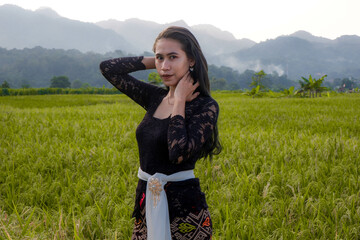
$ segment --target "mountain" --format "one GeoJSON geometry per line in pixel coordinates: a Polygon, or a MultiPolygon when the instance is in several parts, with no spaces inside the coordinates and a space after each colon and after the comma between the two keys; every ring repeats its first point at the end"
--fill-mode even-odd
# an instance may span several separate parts
{"type": "Polygon", "coordinates": [[[40,46],[47,48],[70,49],[77,49],[84,52],[91,51],[100,53],[104,53],[116,49],[125,49],[130,52],[135,50],[133,46],[113,31],[102,28],[91,23],[86,23],[79,21],[71,20],[60,16],[54,11],[48,8],[43,8],[36,11],[32,11],[23,9],[14,5],[4,5],[0,7],[0,46],[9,49],[15,48],[19,49],[40,46]]]}
{"type": "Polygon", "coordinates": [[[298,31],[289,35],[285,35],[259,43],[246,39],[236,39],[230,32],[224,31],[214,26],[205,24],[190,26],[182,20],[175,22],[163,24],[133,18],[124,21],[110,20],[94,23],[86,23],[65,18],[48,8],[42,8],[35,11],[26,10],[13,5],[2,5],[0,9],[0,48],[10,49],[14,48],[18,49],[31,48],[38,46],[49,49],[75,49],[82,52],[105,53],[112,52],[114,57],[118,56],[115,51],[119,49],[122,55],[152,54],[153,43],[157,35],[165,28],[172,25],[182,26],[190,29],[199,41],[209,64],[230,67],[240,72],[247,70],[259,71],[263,70],[267,73],[275,72],[279,75],[285,74],[290,78],[295,80],[307,75],[319,76],[327,74],[329,79],[348,77],[360,78],[360,37],[355,35],[341,36],[334,40],[316,36],[306,31],[298,31]]]}
{"type": "MultiPolygon", "coordinates": [[[[67,76],[72,83],[78,82],[90,84],[91,86],[102,87],[102,86],[111,87],[101,74],[99,70],[99,63],[105,59],[109,59],[112,56],[123,57],[127,55],[120,51],[103,54],[97,54],[89,52],[83,53],[77,50],[47,49],[40,47],[30,48],[21,50],[17,49],[7,50],[0,47],[0,84],[5,81],[9,83],[12,88],[19,88],[24,86],[39,87],[49,87],[51,79],[55,76],[67,76]]],[[[242,74],[227,67],[220,67],[213,65],[209,65],[209,77],[212,82],[212,89],[231,89],[248,88],[255,72],[249,70],[242,74]]],[[[268,87],[274,89],[288,88],[297,84],[283,76],[272,75],[267,75],[264,84],[268,87]]],[[[132,73],[130,74],[138,79],[147,80],[150,72],[156,71],[154,70],[145,70],[132,73]]]]}
{"type": "Polygon", "coordinates": [[[240,71],[244,71],[250,69],[258,71],[262,69],[269,74],[275,71],[280,74],[285,74],[291,79],[299,79],[303,76],[311,75],[318,77],[326,74],[331,79],[351,76],[356,78],[360,77],[360,36],[343,36],[336,39],[327,41],[323,39],[308,35],[300,38],[293,35],[288,36],[283,36],[257,44],[250,48],[239,51],[235,53],[219,56],[217,60],[214,64],[218,64],[222,63],[227,66],[231,67],[240,71]],[[326,41],[325,44],[320,42],[326,41]]]}
{"type": "Polygon", "coordinates": [[[302,30],[300,30],[288,36],[299,38],[313,43],[329,44],[333,41],[331,40],[326,38],[314,36],[310,33],[302,30]]]}
{"type": "Polygon", "coordinates": [[[130,19],[123,21],[111,20],[94,23],[87,23],[73,20],[62,17],[53,10],[49,8],[41,8],[35,11],[26,10],[17,6],[8,4],[0,6],[0,46],[8,49],[17,48],[17,49],[30,48],[37,46],[48,48],[65,49],[75,49],[85,52],[91,51],[98,53],[102,53],[119,50],[134,54],[139,54],[145,51],[152,52],[153,43],[156,37],[162,30],[171,25],[182,26],[190,29],[198,39],[206,55],[213,56],[224,53],[229,53],[253,46],[256,43],[248,39],[237,39],[230,33],[219,29],[210,25],[198,25],[190,27],[182,20],[166,24],[159,24],[154,22],[137,19],[130,19]]]}
{"type": "Polygon", "coordinates": [[[40,15],[47,16],[45,17],[52,18],[61,18],[61,16],[56,12],[50,8],[46,7],[43,7],[38,9],[34,12],[40,15]]]}
{"type": "Polygon", "coordinates": [[[237,39],[230,33],[219,29],[211,25],[202,25],[188,26],[185,21],[180,21],[164,24],[159,24],[154,22],[137,19],[129,19],[124,21],[112,20],[97,22],[96,24],[104,28],[113,30],[124,37],[125,40],[137,47],[139,52],[144,51],[152,52],[153,43],[158,34],[164,29],[169,26],[180,26],[188,28],[195,36],[198,40],[206,56],[215,56],[219,54],[230,53],[253,46],[257,43],[248,39],[237,39]]]}
{"type": "MultiPolygon", "coordinates": [[[[120,35],[122,35],[125,40],[130,43],[137,48],[137,52],[145,51],[152,52],[152,49],[154,41],[159,32],[163,29],[163,25],[153,22],[149,21],[145,21],[134,18],[135,19],[129,19],[125,21],[120,21],[111,19],[111,20],[99,22],[95,24],[105,29],[109,29],[114,31],[120,35]]],[[[178,23],[179,26],[182,23],[178,23]]]]}
{"type": "Polygon", "coordinates": [[[275,39],[271,39],[264,42],[256,43],[248,39],[237,39],[230,33],[219,29],[211,25],[201,25],[189,26],[183,21],[161,25],[156,23],[137,19],[130,19],[125,21],[110,20],[96,23],[99,26],[113,30],[124,37],[127,41],[143,48],[150,52],[152,48],[153,40],[161,30],[170,25],[177,25],[187,27],[194,33],[200,44],[209,63],[219,66],[227,66],[242,72],[248,69],[256,71],[263,70],[268,73],[275,72],[280,75],[285,74],[292,79],[299,79],[310,74],[317,76],[321,76],[326,74],[331,78],[342,77],[347,76],[360,77],[360,71],[357,63],[360,63],[360,45],[358,36],[342,36],[334,40],[316,36],[306,31],[298,31],[292,34],[281,36],[275,39]]]}

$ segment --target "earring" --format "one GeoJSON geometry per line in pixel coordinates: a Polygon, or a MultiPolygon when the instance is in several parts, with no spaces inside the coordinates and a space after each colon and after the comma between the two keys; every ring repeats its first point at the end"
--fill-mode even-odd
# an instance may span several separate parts
{"type": "Polygon", "coordinates": [[[194,70],[193,66],[192,68],[191,66],[189,69],[190,72],[193,72],[194,70]]]}

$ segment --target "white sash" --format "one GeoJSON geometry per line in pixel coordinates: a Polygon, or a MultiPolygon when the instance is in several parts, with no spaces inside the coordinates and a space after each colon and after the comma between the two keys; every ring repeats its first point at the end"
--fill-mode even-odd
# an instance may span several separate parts
{"type": "Polygon", "coordinates": [[[147,234],[147,240],[171,240],[171,236],[169,215],[168,204],[166,194],[164,190],[164,185],[169,181],[181,181],[193,178],[195,178],[194,171],[190,170],[178,172],[170,175],[166,175],[161,173],[155,173],[153,176],[143,171],[139,167],[138,173],[138,177],[142,180],[147,181],[146,198],[146,212],[147,234]]]}

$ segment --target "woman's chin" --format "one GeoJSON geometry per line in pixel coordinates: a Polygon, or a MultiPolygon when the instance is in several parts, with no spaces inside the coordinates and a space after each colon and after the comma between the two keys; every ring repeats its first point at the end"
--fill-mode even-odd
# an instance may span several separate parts
{"type": "Polygon", "coordinates": [[[163,84],[167,87],[176,87],[176,86],[178,82],[176,81],[163,81],[163,84]]]}

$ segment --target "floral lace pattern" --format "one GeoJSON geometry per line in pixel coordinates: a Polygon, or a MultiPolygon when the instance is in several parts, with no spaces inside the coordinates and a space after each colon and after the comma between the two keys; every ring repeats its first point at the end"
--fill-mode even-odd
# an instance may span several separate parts
{"type": "Polygon", "coordinates": [[[180,163],[188,159],[197,158],[197,155],[203,146],[206,140],[210,137],[212,133],[217,120],[218,112],[218,107],[215,101],[204,101],[200,97],[199,101],[193,101],[193,108],[198,109],[202,109],[197,112],[191,115],[191,118],[184,119],[183,117],[178,115],[171,118],[168,131],[168,139],[169,157],[170,161],[176,163],[180,163]]]}
{"type": "Polygon", "coordinates": [[[138,80],[130,75],[129,73],[140,70],[145,70],[145,66],[142,62],[143,57],[126,57],[124,58],[117,58],[104,61],[100,64],[100,68],[101,72],[106,79],[115,87],[120,91],[128,96],[141,106],[146,109],[151,101],[150,96],[152,92],[166,91],[165,89],[159,88],[155,86],[138,80]]]}
{"type": "MultiPolygon", "coordinates": [[[[200,95],[192,101],[186,103],[185,110],[185,118],[179,115],[172,116],[166,119],[157,119],[152,116],[159,105],[168,92],[167,90],[138,80],[128,74],[138,70],[146,69],[142,61],[143,57],[127,57],[107,60],[101,63],[100,68],[102,73],[109,82],[140,105],[147,111],[144,118],[137,128],[136,133],[139,151],[140,165],[142,170],[152,175],[157,172],[169,175],[176,172],[193,169],[201,153],[203,146],[212,134],[217,121],[219,110],[218,105],[215,100],[210,97],[200,95]]],[[[198,179],[192,179],[180,182],[170,182],[165,186],[168,199],[170,217],[185,216],[191,212],[198,211],[207,208],[205,196],[201,191],[198,179]]],[[[146,191],[146,182],[139,180],[136,195],[135,207],[133,216],[139,219],[141,210],[145,207],[144,195],[146,191]]]]}

